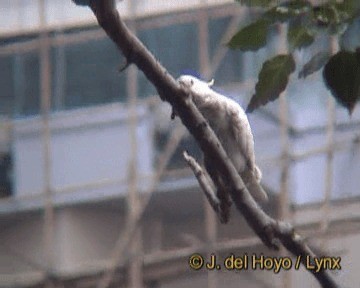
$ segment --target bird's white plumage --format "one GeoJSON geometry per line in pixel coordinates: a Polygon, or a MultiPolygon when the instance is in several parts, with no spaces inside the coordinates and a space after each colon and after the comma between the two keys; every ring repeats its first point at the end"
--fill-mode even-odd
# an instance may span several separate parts
{"type": "MultiPolygon", "coordinates": [[[[239,173],[242,177],[244,181],[251,184],[246,186],[250,189],[254,190],[258,188],[250,187],[252,182],[256,181],[258,184],[261,179],[261,173],[259,169],[255,164],[254,143],[253,136],[247,116],[241,106],[233,100],[211,89],[208,83],[201,80],[190,75],[183,75],[178,78],[178,82],[190,89],[192,100],[206,119],[218,137],[223,147],[239,173]]],[[[265,191],[249,191],[257,198],[264,200],[267,198],[265,191]]]]}

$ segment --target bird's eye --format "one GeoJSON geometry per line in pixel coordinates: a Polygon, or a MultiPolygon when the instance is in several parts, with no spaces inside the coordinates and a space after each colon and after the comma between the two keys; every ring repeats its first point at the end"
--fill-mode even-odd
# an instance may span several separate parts
{"type": "Polygon", "coordinates": [[[192,86],[194,83],[194,82],[191,78],[190,83],[192,86]]]}

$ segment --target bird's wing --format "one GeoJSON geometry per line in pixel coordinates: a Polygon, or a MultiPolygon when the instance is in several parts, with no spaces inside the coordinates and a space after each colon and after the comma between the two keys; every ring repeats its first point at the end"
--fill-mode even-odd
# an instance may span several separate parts
{"type": "Polygon", "coordinates": [[[232,132],[236,142],[239,146],[239,150],[242,154],[246,162],[248,170],[245,167],[244,171],[239,171],[242,178],[245,184],[249,191],[255,199],[262,202],[266,202],[268,199],[267,193],[265,191],[261,186],[259,182],[261,178],[261,173],[259,169],[255,164],[254,142],[249,122],[245,113],[239,105],[235,102],[234,105],[230,105],[230,114],[232,126],[231,125],[232,132]]]}
{"type": "Polygon", "coordinates": [[[249,123],[247,117],[245,113],[240,106],[236,103],[231,103],[228,108],[230,113],[231,121],[231,131],[236,142],[239,146],[239,151],[241,151],[246,162],[252,172],[255,168],[255,163],[254,144],[253,137],[249,123]]]}

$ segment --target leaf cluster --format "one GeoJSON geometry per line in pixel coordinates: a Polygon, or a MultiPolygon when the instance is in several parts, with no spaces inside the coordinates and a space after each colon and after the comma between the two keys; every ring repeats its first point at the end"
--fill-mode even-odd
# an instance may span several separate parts
{"type": "MultiPolygon", "coordinates": [[[[287,38],[289,54],[276,56],[266,61],[261,70],[255,92],[246,111],[251,112],[260,106],[277,99],[281,92],[286,89],[290,75],[295,71],[296,65],[293,55],[294,50],[306,48],[313,44],[316,36],[320,33],[326,33],[330,35],[341,35],[356,18],[360,16],[360,0],[344,0],[340,2],[333,0],[328,1],[319,5],[315,5],[306,0],[296,0],[283,2],[267,0],[236,0],[242,4],[252,7],[259,7],[263,9],[262,17],[238,31],[227,44],[231,49],[238,49],[242,51],[255,51],[267,45],[268,35],[271,27],[279,23],[288,23],[287,38]]],[[[359,59],[359,50],[356,51],[341,51],[332,56],[330,51],[321,51],[315,54],[302,68],[299,74],[299,78],[305,78],[309,75],[316,72],[325,66],[323,75],[325,83],[339,103],[348,109],[350,115],[359,97],[360,74],[359,63],[354,59],[359,59]]]]}

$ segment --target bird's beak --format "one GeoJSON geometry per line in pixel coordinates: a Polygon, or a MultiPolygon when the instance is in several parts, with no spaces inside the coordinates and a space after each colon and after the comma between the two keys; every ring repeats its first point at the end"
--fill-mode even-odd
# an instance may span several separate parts
{"type": "Polygon", "coordinates": [[[213,79],[208,82],[207,83],[208,86],[210,87],[214,85],[214,79],[213,79]]]}

